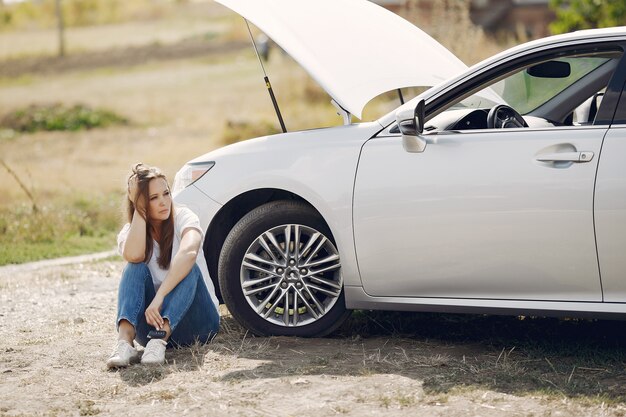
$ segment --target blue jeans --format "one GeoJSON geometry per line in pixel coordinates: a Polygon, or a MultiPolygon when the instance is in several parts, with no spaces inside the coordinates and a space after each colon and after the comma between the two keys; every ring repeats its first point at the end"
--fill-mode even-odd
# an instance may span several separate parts
{"type": "MultiPolygon", "coordinates": [[[[167,347],[178,346],[188,346],[196,342],[205,343],[211,340],[219,330],[219,314],[210,297],[199,267],[195,265],[189,273],[164,299],[161,311],[161,316],[169,321],[171,332],[167,347]]],[[[135,327],[135,340],[144,347],[148,341],[147,334],[153,328],[146,323],[145,310],[156,294],[149,269],[145,263],[128,263],[123,272],[118,293],[118,301],[117,328],[123,318],[135,327]]]]}

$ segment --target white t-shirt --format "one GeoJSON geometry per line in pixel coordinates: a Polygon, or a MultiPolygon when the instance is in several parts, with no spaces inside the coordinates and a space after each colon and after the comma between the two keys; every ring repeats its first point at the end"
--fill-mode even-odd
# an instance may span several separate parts
{"type": "MultiPolygon", "coordinates": [[[[174,234],[172,254],[172,259],[179,250],[182,235],[184,230],[191,228],[198,230],[202,236],[202,241],[204,241],[204,233],[200,226],[199,220],[196,214],[186,207],[177,205],[174,209],[174,234]]],[[[151,258],[147,264],[151,274],[153,283],[156,291],[167,276],[168,270],[160,268],[157,261],[160,251],[158,243],[153,240],[153,249],[151,258]]],[[[214,286],[209,274],[201,243],[196,262],[201,272],[210,296],[215,306],[219,305],[215,292],[214,286]]],[[[119,255],[123,255],[124,246],[130,230],[130,223],[126,223],[119,233],[117,238],[119,255]]]]}

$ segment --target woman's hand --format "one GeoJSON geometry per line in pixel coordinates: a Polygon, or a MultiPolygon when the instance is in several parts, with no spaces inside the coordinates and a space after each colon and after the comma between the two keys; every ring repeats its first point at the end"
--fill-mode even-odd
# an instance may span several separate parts
{"type": "Polygon", "coordinates": [[[152,301],[148,307],[145,311],[145,315],[147,323],[152,326],[159,330],[163,330],[164,322],[163,318],[161,317],[160,312],[163,302],[163,297],[157,293],[152,301]]]}
{"type": "Polygon", "coordinates": [[[139,190],[138,179],[137,175],[134,175],[129,178],[128,183],[128,196],[129,200],[133,203],[137,212],[145,219],[146,217],[145,200],[138,195],[140,191],[139,190]]]}

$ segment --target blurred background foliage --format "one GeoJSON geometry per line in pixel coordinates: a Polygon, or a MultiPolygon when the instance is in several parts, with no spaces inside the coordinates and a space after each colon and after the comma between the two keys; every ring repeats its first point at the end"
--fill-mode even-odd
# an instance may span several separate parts
{"type": "MultiPolygon", "coordinates": [[[[60,0],[66,26],[75,27],[115,23],[140,19],[151,19],[160,17],[176,2],[145,0],[60,0]]],[[[56,0],[36,0],[32,1],[24,1],[11,4],[4,4],[0,2],[0,30],[21,29],[42,29],[54,27],[57,23],[56,8],[56,0]]]]}
{"type": "Polygon", "coordinates": [[[52,104],[34,104],[13,111],[4,116],[0,121],[0,128],[9,129],[19,132],[54,131],[73,131],[103,127],[119,124],[127,124],[128,120],[112,111],[105,109],[95,109],[83,104],[76,104],[72,106],[68,106],[61,103],[56,103],[52,104]]]}
{"type": "Polygon", "coordinates": [[[585,29],[619,26],[626,24],[626,0],[550,0],[550,6],[556,13],[556,19],[550,26],[551,31],[556,34],[585,29]]]}
{"type": "MultiPolygon", "coordinates": [[[[186,161],[218,147],[249,138],[277,133],[279,129],[243,19],[210,0],[0,0],[0,265],[112,248],[121,223],[125,178],[131,165],[139,160],[162,168],[172,181],[175,173],[186,161]],[[61,5],[68,47],[64,58],[57,58],[58,26],[57,4],[61,5]]],[[[512,46],[541,35],[518,21],[498,33],[478,23],[472,13],[480,3],[483,11],[492,14],[506,5],[511,9],[522,3],[511,0],[398,0],[384,3],[395,5],[393,11],[419,26],[469,65],[512,46]]],[[[288,56],[273,44],[265,64],[289,131],[342,124],[325,91],[288,56]]],[[[625,24],[626,0],[547,0],[540,2],[545,22],[557,17],[550,27],[553,32],[625,24]]],[[[374,120],[399,106],[398,94],[391,92],[375,98],[365,107],[363,120],[374,120]]],[[[409,87],[402,92],[407,100],[424,90],[409,87]]],[[[540,28],[547,31],[548,24],[541,20],[540,28]]],[[[255,37],[261,33],[253,27],[255,37]]]]}
{"type": "MultiPolygon", "coordinates": [[[[140,19],[152,19],[161,17],[169,12],[171,8],[192,0],[60,0],[66,26],[75,27],[115,23],[140,19]]],[[[562,33],[575,30],[602,27],[618,26],[626,24],[626,0],[545,0],[556,15],[556,19],[550,26],[552,33],[562,33]]],[[[0,2],[0,30],[44,28],[54,27],[57,21],[56,10],[56,0],[34,0],[0,2]]],[[[386,2],[401,5],[394,10],[414,21],[419,20],[420,10],[424,10],[424,5],[435,10],[436,19],[443,17],[454,17],[454,21],[446,20],[448,24],[438,25],[436,20],[431,26],[436,30],[448,31],[454,26],[450,23],[459,23],[457,17],[462,16],[469,20],[469,8],[476,4],[485,3],[492,8],[503,7],[512,0],[471,1],[467,0],[400,0],[396,2],[386,2]]],[[[518,29],[512,28],[513,33],[518,29]]]]}

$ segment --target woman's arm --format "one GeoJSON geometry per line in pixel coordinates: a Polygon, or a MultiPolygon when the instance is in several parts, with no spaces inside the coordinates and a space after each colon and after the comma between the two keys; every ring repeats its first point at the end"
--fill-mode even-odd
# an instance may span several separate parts
{"type": "Polygon", "coordinates": [[[183,232],[179,249],[172,259],[167,275],[165,279],[160,286],[153,300],[145,312],[147,322],[159,330],[161,330],[164,323],[160,313],[161,306],[166,295],[171,291],[189,274],[195,263],[202,240],[202,235],[197,229],[191,228],[186,228],[183,232]]]}
{"type": "Polygon", "coordinates": [[[137,194],[139,191],[137,176],[133,176],[129,181],[128,191],[127,196],[129,200],[134,203],[136,202],[136,206],[130,226],[129,232],[125,241],[122,255],[125,261],[136,263],[141,262],[145,260],[146,240],[147,229],[146,216],[146,211],[145,202],[137,200],[137,194]]]}
{"type": "Polygon", "coordinates": [[[145,219],[135,210],[128,234],[125,242],[122,256],[126,261],[134,263],[143,262],[145,257],[146,233],[147,233],[146,228],[147,227],[145,219]]]}

